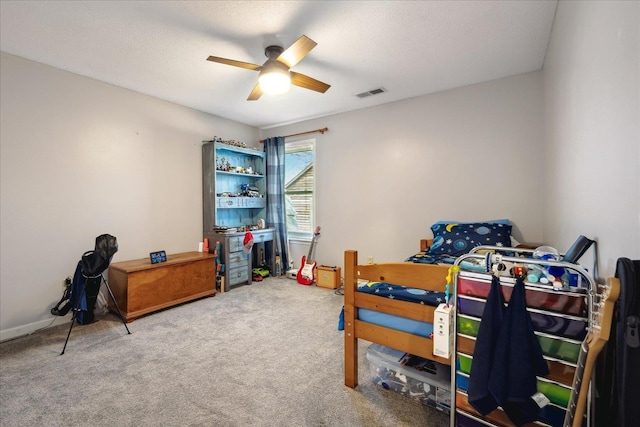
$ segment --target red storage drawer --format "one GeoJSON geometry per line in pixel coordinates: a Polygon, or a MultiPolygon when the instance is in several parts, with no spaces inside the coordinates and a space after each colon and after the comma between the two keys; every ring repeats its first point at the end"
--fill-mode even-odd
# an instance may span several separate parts
{"type": "MultiPolygon", "coordinates": [[[[549,288],[542,288],[536,289],[532,286],[526,286],[526,300],[527,306],[543,310],[547,310],[565,314],[586,317],[587,313],[587,309],[586,294],[581,292],[554,291],[549,288]]],[[[490,279],[487,279],[460,274],[457,281],[458,287],[457,289],[458,295],[464,295],[482,298],[486,298],[489,292],[491,285],[490,279]]],[[[509,302],[513,288],[513,283],[503,281],[501,287],[504,300],[509,302]]]]}

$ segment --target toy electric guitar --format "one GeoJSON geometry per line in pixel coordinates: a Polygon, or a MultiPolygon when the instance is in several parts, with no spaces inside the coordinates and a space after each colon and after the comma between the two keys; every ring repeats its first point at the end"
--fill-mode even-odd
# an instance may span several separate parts
{"type": "Polygon", "coordinates": [[[303,254],[301,262],[301,266],[297,274],[297,280],[299,284],[306,285],[311,285],[315,280],[314,273],[315,275],[315,269],[317,262],[313,260],[313,255],[315,247],[317,240],[320,236],[320,226],[317,226],[314,233],[307,257],[306,258],[303,254]]]}
{"type": "Polygon", "coordinates": [[[579,427],[583,426],[583,421],[590,381],[597,357],[609,338],[615,302],[619,296],[620,288],[620,281],[615,278],[609,278],[600,299],[600,303],[595,304],[599,309],[592,315],[597,323],[589,333],[581,345],[579,358],[574,377],[570,402],[566,412],[563,427],[579,427]]]}

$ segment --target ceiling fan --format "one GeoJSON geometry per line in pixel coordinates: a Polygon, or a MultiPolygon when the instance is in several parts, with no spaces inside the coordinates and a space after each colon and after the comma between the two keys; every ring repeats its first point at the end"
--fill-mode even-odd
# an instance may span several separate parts
{"type": "Polygon", "coordinates": [[[330,85],[305,75],[289,70],[299,62],[318,44],[303,34],[286,51],[282,46],[272,45],[265,48],[265,55],[268,59],[262,66],[250,63],[213,56],[209,56],[206,60],[252,70],[259,71],[258,83],[254,87],[247,100],[258,100],[263,93],[276,94],[287,92],[291,84],[304,88],[323,93],[329,89],[330,85]]]}

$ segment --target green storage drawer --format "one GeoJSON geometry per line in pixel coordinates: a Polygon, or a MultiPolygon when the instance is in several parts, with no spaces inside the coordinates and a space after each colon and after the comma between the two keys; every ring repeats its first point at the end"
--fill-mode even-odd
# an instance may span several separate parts
{"type": "MultiPolygon", "coordinates": [[[[556,338],[549,336],[536,334],[538,340],[544,355],[553,358],[565,361],[571,363],[577,363],[580,350],[580,343],[561,338],[556,338]]],[[[480,320],[467,316],[457,315],[457,332],[466,335],[473,337],[477,336],[480,320]]]]}

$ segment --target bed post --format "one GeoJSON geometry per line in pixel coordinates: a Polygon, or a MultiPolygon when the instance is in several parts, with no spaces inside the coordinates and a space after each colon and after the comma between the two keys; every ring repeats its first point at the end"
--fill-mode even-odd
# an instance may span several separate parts
{"type": "Polygon", "coordinates": [[[421,239],[420,242],[420,251],[423,252],[427,251],[431,246],[433,242],[433,239],[421,239]]]}
{"type": "Polygon", "coordinates": [[[356,316],[354,303],[356,282],[357,251],[351,250],[346,250],[344,256],[345,275],[344,284],[344,364],[345,385],[351,388],[355,388],[358,383],[358,352],[357,339],[355,335],[355,322],[356,316]]]}

